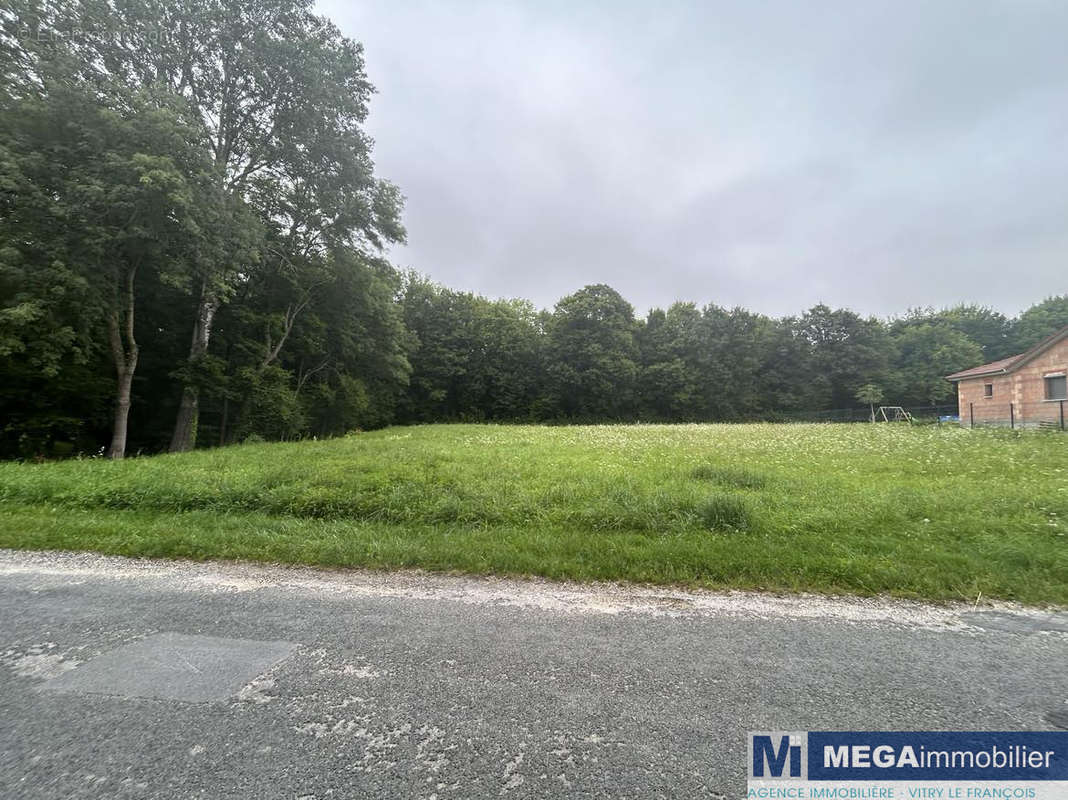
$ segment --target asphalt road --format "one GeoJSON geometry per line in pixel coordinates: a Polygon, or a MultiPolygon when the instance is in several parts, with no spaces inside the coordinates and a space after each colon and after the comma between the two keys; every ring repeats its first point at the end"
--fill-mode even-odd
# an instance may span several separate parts
{"type": "Polygon", "coordinates": [[[399,573],[336,572],[229,564],[198,564],[0,551],[0,798],[491,798],[550,797],[731,798],[744,796],[746,731],[826,729],[1051,729],[1068,710],[1068,615],[999,606],[938,608],[900,602],[717,594],[399,573]]]}

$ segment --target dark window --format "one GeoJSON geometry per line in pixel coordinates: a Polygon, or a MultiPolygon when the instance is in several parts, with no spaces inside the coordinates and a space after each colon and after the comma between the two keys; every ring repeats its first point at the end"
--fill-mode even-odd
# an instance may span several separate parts
{"type": "Polygon", "coordinates": [[[993,383],[988,383],[984,385],[984,397],[989,398],[993,397],[993,383]]]}
{"type": "Polygon", "coordinates": [[[1068,386],[1066,386],[1066,376],[1062,375],[1058,376],[1045,377],[1045,396],[1047,400],[1061,400],[1068,399],[1068,386]]]}

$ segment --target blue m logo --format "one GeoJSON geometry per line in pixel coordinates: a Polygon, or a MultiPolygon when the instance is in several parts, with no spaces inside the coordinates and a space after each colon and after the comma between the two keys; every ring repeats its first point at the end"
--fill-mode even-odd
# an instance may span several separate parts
{"type": "Polygon", "coordinates": [[[765,777],[765,765],[770,777],[781,777],[789,759],[789,777],[801,777],[802,771],[802,748],[800,744],[792,744],[789,735],[784,734],[778,737],[754,734],[752,738],[752,777],[765,777]],[[774,738],[778,738],[779,742],[777,749],[774,742],[774,738]]]}

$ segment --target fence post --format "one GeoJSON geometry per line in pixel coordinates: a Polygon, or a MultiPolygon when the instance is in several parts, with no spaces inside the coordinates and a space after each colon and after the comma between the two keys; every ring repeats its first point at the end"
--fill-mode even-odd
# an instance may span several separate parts
{"type": "Polygon", "coordinates": [[[1065,430],[1064,409],[1064,400],[1059,401],[1060,421],[1060,428],[1063,432],[1065,430]]]}
{"type": "Polygon", "coordinates": [[[1010,402],[1010,428],[1014,429],[1015,425],[1014,403],[1010,402]]]}
{"type": "Polygon", "coordinates": [[[974,428],[974,402],[969,403],[970,411],[970,428],[974,428]]]}

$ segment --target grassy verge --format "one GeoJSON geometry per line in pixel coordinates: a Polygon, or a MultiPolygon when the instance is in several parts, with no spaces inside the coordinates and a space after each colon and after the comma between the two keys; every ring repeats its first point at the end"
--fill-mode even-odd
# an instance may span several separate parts
{"type": "Polygon", "coordinates": [[[125,555],[252,559],[338,566],[415,567],[473,572],[764,589],[893,594],[939,600],[996,597],[1036,604],[1068,602],[1068,440],[1062,436],[899,426],[831,425],[508,427],[458,425],[392,429],[330,441],[247,446],[115,463],[95,460],[39,465],[0,464],[0,547],[82,549],[125,555]]]}

